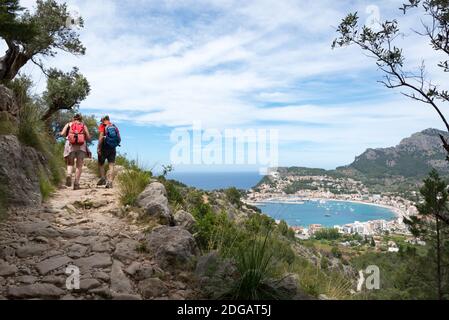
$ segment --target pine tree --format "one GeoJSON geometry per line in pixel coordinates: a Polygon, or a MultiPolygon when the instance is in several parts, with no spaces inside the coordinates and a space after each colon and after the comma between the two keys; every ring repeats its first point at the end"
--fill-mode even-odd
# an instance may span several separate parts
{"type": "Polygon", "coordinates": [[[428,249],[428,259],[426,264],[431,263],[434,270],[437,298],[441,300],[449,293],[448,288],[448,283],[449,241],[449,231],[447,225],[441,222],[440,216],[447,213],[448,197],[447,183],[441,179],[436,170],[432,170],[429,175],[424,181],[424,185],[420,191],[422,197],[422,201],[417,206],[420,215],[410,217],[409,219],[405,219],[405,223],[409,226],[410,230],[414,236],[424,239],[426,241],[428,249]]]}

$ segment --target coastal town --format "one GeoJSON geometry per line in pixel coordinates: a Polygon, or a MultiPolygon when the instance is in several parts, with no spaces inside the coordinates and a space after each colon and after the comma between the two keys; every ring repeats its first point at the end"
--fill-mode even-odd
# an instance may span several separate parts
{"type": "MultiPolygon", "coordinates": [[[[408,229],[403,221],[403,217],[408,217],[416,214],[417,210],[413,202],[396,195],[387,193],[383,194],[370,194],[367,187],[361,182],[350,178],[337,178],[324,175],[281,175],[275,171],[268,174],[267,179],[248,191],[245,201],[250,204],[257,205],[263,203],[287,203],[302,204],[308,201],[319,202],[324,205],[327,201],[340,201],[360,203],[385,207],[389,209],[395,214],[395,218],[391,220],[356,221],[343,225],[335,225],[332,227],[336,229],[342,234],[357,234],[370,237],[391,234],[410,236],[408,229]]],[[[325,227],[320,224],[312,224],[307,226],[290,226],[295,232],[297,237],[301,239],[309,239],[316,232],[325,227]]]]}

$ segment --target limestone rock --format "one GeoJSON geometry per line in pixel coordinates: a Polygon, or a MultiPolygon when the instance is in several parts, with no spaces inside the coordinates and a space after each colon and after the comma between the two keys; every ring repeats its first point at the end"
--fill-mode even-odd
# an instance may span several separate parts
{"type": "Polygon", "coordinates": [[[69,257],[65,256],[56,256],[58,257],[53,257],[46,260],[42,261],[37,264],[36,263],[36,268],[41,275],[43,275],[47,274],[52,271],[57,269],[68,264],[72,261],[69,257]]]}
{"type": "Polygon", "coordinates": [[[199,253],[194,238],[188,231],[181,227],[173,227],[163,226],[152,231],[147,237],[147,246],[160,266],[164,268],[175,268],[181,265],[187,269],[192,267],[193,258],[199,253]]]}
{"type": "Polygon", "coordinates": [[[33,284],[37,281],[37,277],[33,276],[27,275],[26,276],[22,276],[15,278],[16,282],[26,284],[33,284]]]}
{"type": "Polygon", "coordinates": [[[156,298],[168,293],[168,289],[164,282],[157,278],[152,278],[141,281],[138,286],[141,293],[144,298],[148,299],[152,298],[156,298]]]}
{"type": "Polygon", "coordinates": [[[43,277],[41,281],[44,283],[48,283],[53,284],[57,286],[60,286],[65,285],[66,281],[67,278],[64,276],[49,275],[44,277],[43,277]]]}
{"type": "Polygon", "coordinates": [[[107,254],[101,253],[97,253],[91,256],[78,259],[73,262],[74,265],[79,267],[81,271],[82,272],[86,272],[92,269],[93,268],[103,268],[108,267],[112,265],[112,261],[110,256],[107,254]]]}
{"type": "MultiPolygon", "coordinates": [[[[0,135],[0,181],[2,181],[2,185],[6,186],[7,196],[8,202],[11,207],[35,207],[41,205],[42,197],[40,192],[39,175],[34,173],[46,167],[46,163],[45,159],[41,154],[31,147],[23,146],[19,141],[17,137],[12,135],[0,135]]],[[[0,110],[4,107],[0,105],[0,110]]]]}
{"type": "Polygon", "coordinates": [[[75,244],[68,248],[68,250],[67,255],[72,258],[80,258],[84,256],[87,252],[88,248],[84,246],[77,244],[75,244]]]}
{"type": "Polygon", "coordinates": [[[89,290],[97,288],[101,286],[101,284],[98,280],[90,278],[86,278],[88,279],[84,279],[80,280],[80,290],[83,291],[89,291],[89,290]]]}
{"type": "Polygon", "coordinates": [[[46,221],[38,221],[36,222],[32,221],[28,221],[26,222],[22,222],[17,224],[16,229],[18,232],[23,233],[26,235],[43,236],[43,237],[54,238],[60,235],[60,233],[52,227],[50,223],[46,221]]]}
{"type": "Polygon", "coordinates": [[[11,276],[15,274],[18,270],[16,266],[10,264],[2,260],[0,260],[0,276],[11,276]]]}
{"type": "Polygon", "coordinates": [[[10,89],[2,85],[0,85],[0,120],[5,120],[7,119],[12,121],[16,121],[18,116],[19,116],[19,106],[15,99],[14,94],[10,89]]]}
{"type": "Polygon", "coordinates": [[[114,260],[113,264],[112,265],[110,277],[111,285],[111,290],[116,293],[131,293],[132,291],[132,284],[123,271],[123,265],[120,261],[114,260]]]}
{"type": "Polygon", "coordinates": [[[40,255],[47,250],[48,250],[48,246],[47,245],[37,244],[31,244],[24,246],[17,249],[16,253],[19,258],[23,258],[40,255]]]}
{"type": "Polygon", "coordinates": [[[123,262],[131,261],[135,260],[138,256],[136,249],[139,243],[137,241],[130,239],[126,239],[116,244],[116,248],[113,254],[113,257],[123,262]]]}
{"type": "Polygon", "coordinates": [[[168,205],[167,193],[164,185],[158,182],[154,182],[149,185],[146,188],[139,196],[137,200],[137,204],[144,209],[145,213],[150,216],[159,219],[161,223],[166,224],[172,224],[173,218],[168,205]]]}
{"type": "Polygon", "coordinates": [[[7,296],[13,298],[23,299],[36,298],[57,298],[66,293],[63,290],[51,284],[30,284],[32,285],[20,286],[14,286],[8,287],[7,292],[7,296]]]}
{"type": "Polygon", "coordinates": [[[174,215],[174,221],[176,226],[180,226],[184,228],[190,232],[193,232],[196,225],[196,221],[194,217],[189,213],[185,211],[181,210],[174,215]]]}

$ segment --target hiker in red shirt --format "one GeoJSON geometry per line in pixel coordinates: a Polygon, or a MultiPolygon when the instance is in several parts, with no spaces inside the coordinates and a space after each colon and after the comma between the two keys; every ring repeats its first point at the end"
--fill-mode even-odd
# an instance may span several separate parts
{"type": "Polygon", "coordinates": [[[99,127],[99,139],[97,151],[98,153],[98,160],[100,176],[101,177],[97,184],[99,186],[105,185],[107,189],[108,188],[112,188],[115,175],[115,167],[116,151],[116,147],[120,145],[121,140],[119,131],[117,127],[110,122],[109,116],[105,116],[101,119],[101,123],[99,127]],[[109,167],[107,177],[105,171],[105,163],[107,159],[109,167]]]}
{"type": "Polygon", "coordinates": [[[76,163],[75,180],[73,186],[74,190],[80,190],[80,181],[84,160],[90,153],[86,142],[92,140],[88,129],[82,121],[82,117],[80,114],[76,114],[73,118],[72,122],[66,124],[61,133],[61,136],[66,137],[66,143],[64,149],[64,156],[67,166],[66,186],[71,188],[72,182],[73,169],[76,163]]]}

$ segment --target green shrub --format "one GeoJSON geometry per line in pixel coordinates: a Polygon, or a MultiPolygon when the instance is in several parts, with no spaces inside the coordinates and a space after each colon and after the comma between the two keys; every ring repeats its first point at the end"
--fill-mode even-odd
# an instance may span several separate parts
{"type": "Polygon", "coordinates": [[[280,293],[267,283],[274,276],[273,263],[273,254],[269,247],[270,236],[268,232],[263,239],[256,237],[249,248],[245,250],[240,250],[235,260],[236,265],[239,275],[239,277],[224,294],[222,298],[227,298],[235,300],[269,300],[282,298],[280,293]]]}
{"type": "Polygon", "coordinates": [[[48,157],[48,167],[50,171],[51,175],[51,182],[56,186],[60,184],[63,179],[64,175],[65,162],[63,157],[64,147],[64,142],[58,142],[52,146],[50,155],[48,157]]]}
{"type": "Polygon", "coordinates": [[[16,126],[10,121],[6,119],[0,119],[0,135],[15,135],[17,132],[16,126]]]}
{"type": "Polygon", "coordinates": [[[309,295],[317,297],[321,294],[324,294],[330,298],[335,299],[350,299],[351,295],[350,291],[353,286],[353,283],[343,275],[336,271],[324,270],[320,269],[320,267],[313,264],[305,258],[296,256],[295,261],[285,271],[297,274],[299,278],[299,283],[302,290],[309,295]]]}
{"type": "Polygon", "coordinates": [[[184,199],[179,189],[173,181],[169,180],[164,180],[164,182],[163,183],[166,189],[168,199],[171,205],[176,206],[183,206],[184,204],[184,199]]]}
{"type": "Polygon", "coordinates": [[[314,233],[314,238],[318,240],[336,240],[340,238],[341,236],[338,230],[339,229],[331,228],[324,228],[319,230],[314,233]]]}
{"type": "Polygon", "coordinates": [[[48,199],[55,190],[54,186],[52,184],[46,175],[42,172],[40,172],[39,175],[39,182],[40,190],[42,197],[42,198],[44,201],[48,199]]]}
{"type": "Polygon", "coordinates": [[[118,154],[116,158],[115,164],[121,166],[122,166],[126,169],[137,171],[141,171],[141,167],[139,165],[139,161],[137,160],[132,160],[128,159],[126,154],[118,154]]]}
{"type": "Polygon", "coordinates": [[[128,205],[132,206],[136,205],[137,198],[143,191],[149,183],[151,178],[151,173],[140,169],[127,169],[122,173],[118,176],[119,188],[120,201],[122,205],[128,205]]]}
{"type": "Polygon", "coordinates": [[[47,155],[50,153],[48,148],[50,144],[55,142],[50,142],[48,133],[44,123],[41,119],[41,114],[38,106],[31,103],[27,103],[23,105],[20,114],[20,118],[18,130],[18,137],[21,143],[28,146],[32,147],[41,152],[47,155]]]}
{"type": "Polygon", "coordinates": [[[238,188],[232,187],[225,190],[225,193],[227,200],[238,208],[241,208],[242,204],[241,199],[241,192],[237,189],[238,188]]]}

